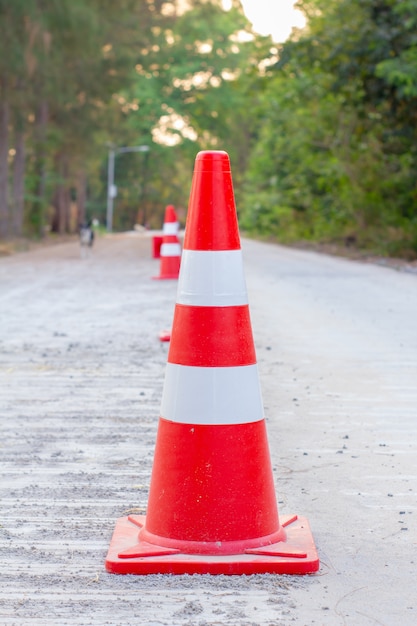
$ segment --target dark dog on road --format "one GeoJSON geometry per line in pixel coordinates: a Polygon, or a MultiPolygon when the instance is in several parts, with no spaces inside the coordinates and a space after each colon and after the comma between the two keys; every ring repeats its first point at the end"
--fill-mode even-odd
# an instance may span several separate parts
{"type": "Polygon", "coordinates": [[[81,252],[81,257],[84,258],[87,256],[90,256],[94,241],[94,232],[91,221],[87,223],[81,224],[79,229],[79,233],[81,252]]]}

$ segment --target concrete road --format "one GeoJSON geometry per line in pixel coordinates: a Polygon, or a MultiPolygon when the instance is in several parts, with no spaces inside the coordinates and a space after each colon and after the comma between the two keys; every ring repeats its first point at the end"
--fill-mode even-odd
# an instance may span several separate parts
{"type": "Polygon", "coordinates": [[[91,258],[81,259],[76,242],[0,259],[0,501],[0,624],[59,625],[296,626],[414,626],[417,622],[416,572],[417,568],[417,276],[412,273],[244,240],[244,265],[280,514],[302,514],[309,519],[322,564],[315,576],[178,576],[115,576],[105,572],[104,561],[116,519],[128,511],[145,512],[168,345],[159,341],[158,333],[171,325],[177,281],[151,281],[159,272],[159,261],[151,258],[151,239],[143,235],[131,233],[100,238],[91,258]]]}

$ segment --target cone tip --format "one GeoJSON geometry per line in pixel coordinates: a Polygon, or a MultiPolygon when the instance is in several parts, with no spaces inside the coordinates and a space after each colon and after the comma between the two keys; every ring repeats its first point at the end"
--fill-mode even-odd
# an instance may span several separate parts
{"type": "Polygon", "coordinates": [[[167,222],[176,222],[177,220],[177,216],[175,211],[175,207],[172,205],[167,205],[165,211],[165,216],[164,221],[167,222]]]}
{"type": "Polygon", "coordinates": [[[194,171],[203,171],[214,172],[212,171],[230,172],[230,161],[227,152],[221,151],[207,150],[209,151],[200,151],[197,155],[195,161],[195,166],[194,171]]]}

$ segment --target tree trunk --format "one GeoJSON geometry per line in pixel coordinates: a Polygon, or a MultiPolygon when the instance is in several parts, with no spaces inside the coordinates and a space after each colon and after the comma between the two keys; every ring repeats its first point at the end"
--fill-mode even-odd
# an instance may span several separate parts
{"type": "Polygon", "coordinates": [[[52,223],[52,231],[61,234],[65,233],[65,192],[63,184],[59,183],[55,190],[53,202],[54,212],[52,223]]]}
{"type": "Polygon", "coordinates": [[[24,206],[24,190],[25,158],[25,152],[24,133],[23,129],[20,129],[16,132],[15,145],[14,170],[13,175],[13,197],[12,214],[13,234],[16,236],[21,236],[23,232],[24,206]]]}
{"type": "Polygon", "coordinates": [[[77,184],[77,198],[78,220],[78,224],[85,223],[86,219],[86,209],[87,187],[87,182],[86,175],[85,171],[80,171],[78,175],[77,184]]]}
{"type": "Polygon", "coordinates": [[[45,235],[45,209],[46,201],[45,197],[46,183],[46,170],[45,166],[46,154],[46,134],[48,118],[48,102],[42,99],[38,107],[36,114],[34,135],[35,139],[36,161],[35,170],[38,180],[36,192],[36,199],[33,204],[32,211],[32,221],[38,234],[42,237],[45,235]]]}
{"type": "Polygon", "coordinates": [[[62,153],[61,153],[56,156],[55,163],[56,172],[58,175],[60,181],[57,185],[55,191],[53,204],[55,209],[52,226],[52,231],[62,234],[68,232],[69,228],[70,206],[70,196],[67,183],[68,167],[66,156],[62,153]]]}
{"type": "Polygon", "coordinates": [[[8,128],[9,124],[9,106],[7,101],[3,99],[4,93],[4,89],[0,89],[0,94],[0,238],[6,238],[9,234],[9,218],[8,195],[8,155],[9,147],[8,143],[9,139],[9,132],[8,128]]]}
{"type": "Polygon", "coordinates": [[[67,233],[71,232],[71,196],[70,191],[67,180],[68,174],[68,163],[65,157],[64,164],[64,171],[65,175],[64,184],[64,197],[63,195],[64,203],[64,232],[67,233]]]}

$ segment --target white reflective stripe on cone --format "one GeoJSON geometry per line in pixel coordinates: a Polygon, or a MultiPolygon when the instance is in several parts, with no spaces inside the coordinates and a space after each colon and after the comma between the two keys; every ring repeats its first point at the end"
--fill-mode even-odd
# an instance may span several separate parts
{"type": "Polygon", "coordinates": [[[247,291],[243,268],[242,250],[212,251],[200,251],[184,249],[182,253],[181,266],[176,303],[197,306],[235,306],[248,304],[247,291]]]}
{"type": "Polygon", "coordinates": [[[179,223],[177,222],[165,222],[163,225],[163,234],[166,235],[175,235],[178,233],[179,227],[179,223]]]}
{"type": "Polygon", "coordinates": [[[161,407],[161,417],[179,423],[206,425],[241,424],[261,421],[264,417],[263,406],[259,381],[257,365],[230,367],[193,367],[167,363],[161,407]]]}
{"type": "Polygon", "coordinates": [[[181,254],[181,247],[179,243],[164,243],[161,245],[160,254],[162,256],[169,257],[173,257],[180,256],[181,254]]]}

